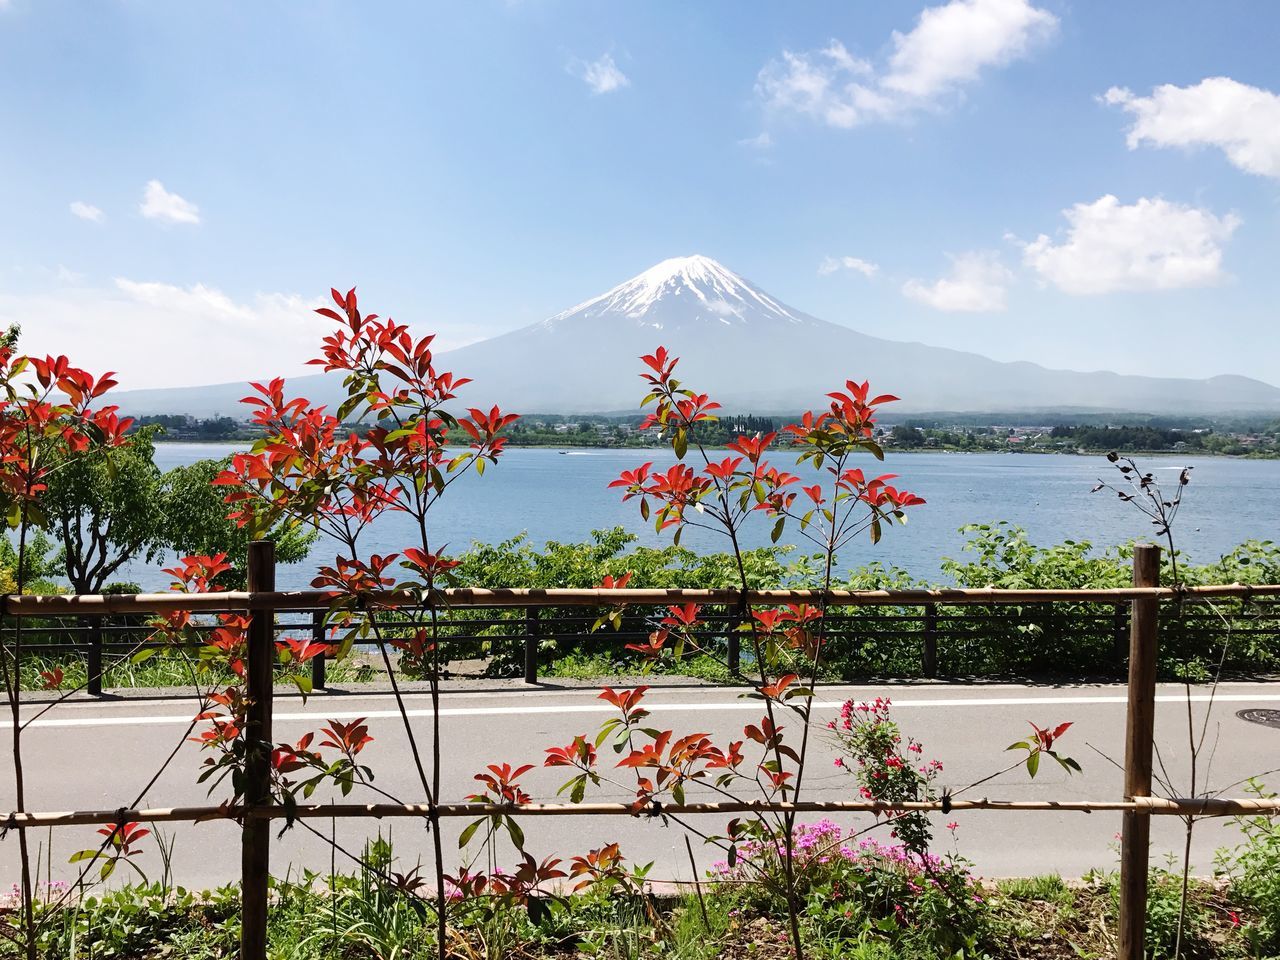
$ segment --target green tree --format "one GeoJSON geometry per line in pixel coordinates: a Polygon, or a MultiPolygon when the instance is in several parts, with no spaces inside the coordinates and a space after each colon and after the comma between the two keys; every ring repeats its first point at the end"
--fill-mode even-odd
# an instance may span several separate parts
{"type": "MultiPolygon", "coordinates": [[[[224,552],[233,568],[219,579],[229,589],[237,590],[245,587],[249,532],[227,519],[226,488],[212,485],[214,478],[229,466],[229,460],[204,459],[169,471],[164,475],[163,512],[165,516],[165,542],[180,555],[212,555],[224,552]]],[[[314,531],[280,523],[267,533],[267,538],[276,543],[276,563],[288,564],[300,562],[305,559],[317,535],[314,531]]]]}
{"type": "Polygon", "coordinates": [[[63,544],[57,559],[74,593],[97,594],[121,566],[136,557],[151,562],[159,558],[165,546],[161,493],[161,472],[154,462],[154,436],[159,428],[147,427],[134,434],[127,446],[70,457],[50,477],[43,507],[51,528],[63,544]]]}
{"type": "Polygon", "coordinates": [[[61,569],[58,557],[54,554],[55,544],[43,531],[37,529],[29,534],[24,553],[23,571],[18,570],[18,553],[9,537],[0,535],[0,593],[15,593],[19,582],[23,583],[25,592],[34,593],[47,593],[56,592],[51,578],[56,577],[61,569]]]}
{"type": "Polygon", "coordinates": [[[923,446],[926,438],[924,432],[916,427],[905,425],[898,425],[893,429],[892,436],[894,444],[900,448],[913,449],[923,446]]]}

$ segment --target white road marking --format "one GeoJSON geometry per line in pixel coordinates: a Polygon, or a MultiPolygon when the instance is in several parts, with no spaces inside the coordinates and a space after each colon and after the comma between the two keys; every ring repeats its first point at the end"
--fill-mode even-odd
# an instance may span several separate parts
{"type": "MultiPolygon", "coordinates": [[[[892,699],[893,706],[905,708],[930,707],[984,707],[1056,705],[1118,705],[1127,702],[1124,695],[1070,695],[1001,697],[925,699],[892,699]]],[[[546,714],[616,714],[616,708],[606,703],[531,706],[444,707],[439,711],[440,717],[468,717],[546,714]]],[[[57,718],[45,717],[30,723],[28,728],[101,727],[191,724],[191,715],[170,715],[57,718]]],[[[350,710],[325,711],[320,709],[313,712],[275,713],[274,723],[314,722],[332,719],[391,719],[401,716],[397,710],[350,710]]],[[[644,702],[650,712],[691,712],[760,711],[760,701],[744,699],[731,702],[698,703],[644,702]]],[[[1280,693],[1219,693],[1215,697],[1205,694],[1191,694],[1190,702],[1253,703],[1280,702],[1280,693]]],[[[1186,703],[1186,694],[1157,694],[1156,702],[1186,703]]],[[[842,701],[815,701],[812,706],[817,710],[839,709],[842,701]]],[[[433,710],[412,708],[405,711],[410,718],[431,717],[433,710]]],[[[0,729],[9,729],[13,723],[0,720],[0,729]]]]}

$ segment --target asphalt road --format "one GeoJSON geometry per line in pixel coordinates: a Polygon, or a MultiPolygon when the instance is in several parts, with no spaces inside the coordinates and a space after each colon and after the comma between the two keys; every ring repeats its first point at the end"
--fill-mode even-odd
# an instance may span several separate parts
{"type": "MultiPolygon", "coordinates": [[[[845,698],[893,697],[895,718],[924,745],[924,757],[944,762],[943,783],[958,789],[1010,763],[1004,747],[1028,733],[1027,723],[1074,723],[1061,748],[1082,763],[1084,772],[1070,777],[1050,762],[1033,781],[1021,768],[979,788],[973,795],[1007,799],[1119,799],[1123,780],[1115,764],[1123,755],[1124,689],[1116,686],[919,685],[823,688],[815,718],[825,724],[845,698]]],[[[112,808],[133,799],[185,734],[194,704],[182,699],[129,700],[112,702],[67,701],[31,725],[24,737],[29,810],[112,808]]],[[[445,800],[460,800],[474,790],[473,775],[488,762],[540,763],[546,747],[567,744],[575,734],[594,733],[613,710],[590,689],[563,690],[473,689],[443,695],[445,800]]],[[[1115,865],[1120,813],[954,813],[956,846],[986,877],[1056,872],[1071,876],[1115,865]]],[[[276,700],[275,739],[292,741],[327,718],[367,717],[374,740],[362,754],[377,773],[376,785],[410,803],[422,797],[393,699],[385,692],[314,695],[305,705],[295,696],[276,700]]],[[[687,878],[691,872],[680,828],[617,817],[526,818],[527,843],[535,854],[566,856],[617,839],[629,860],[655,863],[654,878],[687,878]]],[[[1207,737],[1213,756],[1208,780],[1216,790],[1280,766],[1280,730],[1243,721],[1235,713],[1249,707],[1280,708],[1280,685],[1225,684],[1220,690],[1207,737]]],[[[724,688],[680,686],[651,690],[647,699],[656,726],[710,734],[719,742],[740,738],[743,724],[759,720],[761,707],[724,688]]],[[[239,834],[233,823],[163,825],[174,838],[174,879],[190,887],[206,887],[234,880],[239,871],[239,834]]],[[[379,830],[392,837],[402,869],[430,856],[430,838],[419,820],[310,822],[353,852],[379,830]]],[[[1182,687],[1161,687],[1157,712],[1159,754],[1176,784],[1187,783],[1187,709],[1182,687]]],[[[187,742],[142,801],[144,806],[206,804],[205,788],[194,783],[202,752],[187,742]]],[[[297,827],[272,846],[273,872],[330,869],[331,846],[297,827]]],[[[855,795],[848,776],[835,767],[831,741],[822,732],[816,738],[804,795],[812,799],[848,799],[855,795]]],[[[73,851],[95,845],[94,827],[71,827],[33,835],[55,879],[75,876],[66,859],[73,851]]],[[[1231,821],[1214,820],[1199,825],[1193,854],[1198,872],[1210,872],[1214,849],[1238,841],[1231,821]]],[[[1175,817],[1155,817],[1153,828],[1153,858],[1181,849],[1182,827],[1175,817]]],[[[565,771],[538,767],[523,782],[535,800],[554,800],[565,771]]],[[[17,840],[12,833],[0,843],[0,886],[17,877],[17,840]]],[[[429,740],[429,699],[414,693],[407,698],[420,743],[429,740]]],[[[12,809],[12,763],[6,751],[0,758],[0,809],[12,809]]],[[[159,874],[160,856],[150,840],[139,862],[153,878],[159,874]]],[[[455,821],[447,829],[446,856],[457,857],[456,836],[466,821],[455,821]]],[[[588,799],[624,800],[623,790],[602,788],[588,799]]],[[[1205,712],[1205,691],[1197,689],[1191,711],[1198,719],[1205,712]]],[[[694,848],[704,866],[717,858],[695,842],[694,848]]],[[[868,824],[865,816],[833,818],[845,824],[868,824]]],[[[357,787],[350,800],[376,801],[357,787]]],[[[724,823],[707,819],[700,826],[714,830],[724,823]]],[[[1244,795],[1236,785],[1226,795],[1244,795]]]]}

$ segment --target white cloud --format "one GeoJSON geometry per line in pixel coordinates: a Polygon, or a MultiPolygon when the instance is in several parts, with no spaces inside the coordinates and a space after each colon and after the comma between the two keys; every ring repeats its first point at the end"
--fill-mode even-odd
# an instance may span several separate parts
{"type": "Polygon", "coordinates": [[[1251,174],[1280,178],[1280,96],[1267,90],[1247,85],[1226,77],[1211,77],[1193,86],[1179,87],[1169,84],[1155,88],[1150,97],[1138,97],[1126,88],[1112,87],[1101,97],[1105,103],[1121,107],[1135,118],[1126,140],[1131,150],[1145,142],[1158,147],[1187,147],[1210,146],[1221,149],[1233,165],[1251,174]]]}
{"type": "Polygon", "coordinates": [[[117,370],[122,389],[183,385],[254,379],[271,375],[299,375],[317,370],[304,362],[317,353],[317,344],[332,324],[311,312],[324,301],[277,293],[258,294],[240,303],[217,289],[201,284],[188,287],[118,278],[111,287],[72,286],[37,294],[0,296],[0,324],[40,315],[40,327],[25,330],[23,348],[35,352],[66,352],[78,364],[97,372],[117,370]]]}
{"type": "Polygon", "coordinates": [[[833,40],[827,47],[819,51],[797,54],[790,51],[783,52],[781,61],[773,61],[763,68],[757,78],[756,91],[770,109],[782,111],[794,111],[812,116],[831,126],[852,127],[862,119],[864,110],[872,110],[872,103],[863,95],[871,93],[862,84],[850,78],[866,76],[872,69],[867,62],[853,58],[839,41],[833,40]]]}
{"type": "MultiPolygon", "coordinates": [[[[295,377],[320,371],[305,362],[318,355],[321,339],[332,331],[334,323],[313,313],[317,306],[333,305],[328,296],[309,298],[290,293],[265,292],[238,299],[207,283],[187,286],[117,277],[109,286],[79,284],[80,276],[59,273],[57,286],[51,281],[39,292],[22,294],[0,293],[0,328],[16,321],[24,323],[22,349],[36,354],[67,353],[75,363],[95,372],[117,370],[121,389],[164,387],[255,380],[275,376],[295,377]],[[39,325],[27,322],[32,315],[40,318],[39,325]]],[[[442,328],[432,347],[441,352],[480,339],[489,331],[461,324],[442,328]]]]}
{"type": "Polygon", "coordinates": [[[946,4],[924,10],[910,33],[892,33],[893,51],[886,66],[878,72],[869,62],[853,57],[838,40],[833,40],[823,49],[802,54],[784,50],[781,58],[766,65],[757,77],[756,93],[770,109],[803,113],[834,127],[849,128],[866,122],[893,118],[933,104],[941,96],[977,79],[983,68],[1003,65],[1028,55],[1033,47],[1055,32],[1058,18],[1024,0],[951,0],[946,4]]]}
{"type": "Polygon", "coordinates": [[[1067,294],[1098,294],[1119,291],[1160,290],[1212,285],[1223,279],[1222,247],[1242,221],[1234,213],[1218,217],[1210,211],[1154,198],[1140,198],[1134,205],[1122,205],[1115,196],[1106,195],[1091,203],[1079,203],[1063,212],[1069,224],[1065,240],[1059,243],[1043,234],[1024,248],[1024,263],[1067,294]]]}
{"type": "Polygon", "coordinates": [[[771,148],[774,143],[772,136],[768,131],[762,131],[758,136],[738,140],[738,145],[748,148],[758,150],[767,150],[771,148]]]}
{"type": "Polygon", "coordinates": [[[143,201],[140,205],[140,211],[144,217],[171,223],[200,224],[199,207],[179,195],[168,191],[159,180],[151,180],[146,185],[143,201]]]}
{"type": "Polygon", "coordinates": [[[571,65],[571,72],[583,80],[594,94],[598,95],[612,92],[630,85],[630,80],[617,66],[611,54],[606,53],[594,62],[582,62],[578,61],[571,65]]]}
{"type": "MultiPolygon", "coordinates": [[[[78,218],[89,221],[101,223],[105,218],[105,214],[101,209],[93,205],[78,200],[70,203],[69,208],[71,213],[78,218]]],[[[4,0],[0,0],[1,6],[4,0]]]]}
{"type": "Polygon", "coordinates": [[[926,9],[922,12],[915,28],[907,34],[893,33],[894,52],[890,59],[888,72],[880,81],[884,88],[907,96],[927,99],[976,79],[983,67],[1003,65],[1026,56],[1035,44],[1048,38],[1057,27],[1057,18],[1047,11],[1033,6],[1026,0],[953,0],[945,5],[926,9]]]}
{"type": "Polygon", "coordinates": [[[1006,307],[1007,284],[1012,280],[1012,273],[1000,260],[998,255],[989,251],[974,251],[950,257],[952,265],[949,275],[930,283],[916,279],[907,280],[902,289],[904,296],[939,310],[950,312],[990,312],[1003,311],[1006,307]]]}
{"type": "Polygon", "coordinates": [[[827,256],[820,264],[818,268],[819,275],[829,275],[842,270],[849,270],[859,273],[868,278],[875,276],[879,269],[878,265],[856,257],[848,256],[835,257],[827,256]]]}

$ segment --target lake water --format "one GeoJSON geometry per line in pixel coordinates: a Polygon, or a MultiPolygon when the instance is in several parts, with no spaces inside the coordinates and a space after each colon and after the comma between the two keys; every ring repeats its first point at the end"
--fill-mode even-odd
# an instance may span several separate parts
{"type": "MultiPolygon", "coordinates": [[[[919,577],[938,579],[940,557],[959,557],[965,539],[956,531],[967,523],[1007,520],[1027,528],[1034,542],[1045,545],[1071,538],[1105,546],[1146,535],[1151,527],[1137,511],[1104,492],[1089,493],[1096,480],[1116,472],[1102,457],[1052,455],[915,453],[891,455],[882,469],[899,473],[902,485],[927,499],[927,505],[911,510],[909,525],[892,527],[875,547],[865,538],[851,545],[841,559],[844,566],[857,566],[875,559],[902,567],[919,577]]],[[[469,475],[453,486],[432,512],[435,542],[456,553],[474,541],[497,542],[524,531],[534,542],[586,540],[592,530],[622,525],[639,535],[641,543],[658,546],[671,541],[640,520],[635,502],[622,503],[618,491],[605,488],[622,471],[650,459],[660,468],[675,461],[669,450],[524,449],[511,449],[482,476],[469,475]]],[[[1147,463],[1172,490],[1179,469],[1186,464],[1196,468],[1175,528],[1180,548],[1195,562],[1211,561],[1246,539],[1280,539],[1280,462],[1205,458],[1148,457],[1147,463]]],[[[162,469],[234,452],[231,445],[157,443],[156,460],[162,469]]],[[[376,523],[367,548],[372,552],[392,552],[409,541],[403,515],[387,514],[376,523]]],[[[316,564],[333,556],[332,548],[322,539],[304,564],[279,568],[280,588],[306,587],[316,564]]],[[[681,543],[700,552],[727,549],[726,538],[689,528],[681,543]]],[[[168,579],[155,567],[136,565],[121,576],[151,589],[165,589],[168,579]]],[[[749,528],[746,546],[768,545],[769,525],[761,515],[749,528]]],[[[796,542],[789,529],[781,542],[796,542]]],[[[869,456],[863,469],[877,469],[869,456]]]]}

